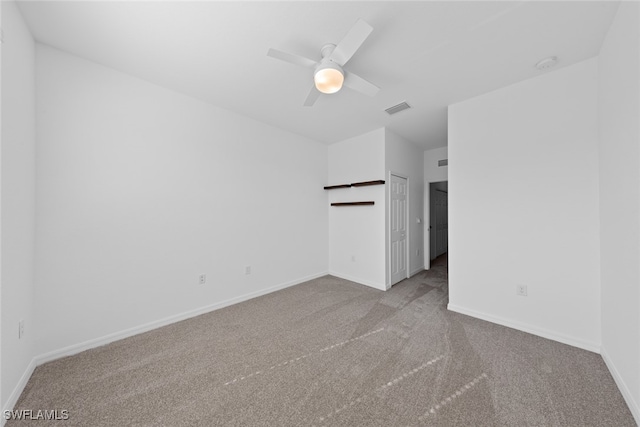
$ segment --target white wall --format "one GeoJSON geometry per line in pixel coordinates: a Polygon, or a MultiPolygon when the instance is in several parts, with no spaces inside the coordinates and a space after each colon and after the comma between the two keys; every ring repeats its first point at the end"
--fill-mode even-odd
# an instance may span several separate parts
{"type": "Polygon", "coordinates": [[[597,59],[592,59],[453,105],[449,107],[449,225],[450,309],[595,351],[600,349],[599,223],[598,200],[597,59]],[[528,285],[528,297],[516,296],[516,285],[528,285]]]}
{"type": "Polygon", "coordinates": [[[600,194],[601,284],[602,306],[602,354],[640,425],[640,140],[639,73],[639,6],[637,2],[622,2],[600,52],[598,63],[599,68],[600,194]]]}
{"type": "MultiPolygon", "coordinates": [[[[408,186],[409,204],[408,208],[409,270],[409,274],[413,275],[424,269],[423,249],[424,245],[424,215],[423,211],[424,205],[424,164],[421,150],[400,136],[386,129],[385,134],[386,164],[386,180],[390,179],[389,173],[394,173],[408,178],[408,186]]],[[[389,206],[389,192],[390,186],[386,186],[387,200],[389,206]]],[[[387,270],[390,275],[389,260],[387,256],[387,270]]],[[[391,278],[387,277],[388,284],[391,278]]]]}
{"type": "MultiPolygon", "coordinates": [[[[448,178],[448,166],[438,166],[438,161],[448,159],[448,146],[424,151],[424,179],[425,183],[424,198],[424,215],[425,219],[424,224],[431,224],[430,211],[430,192],[429,183],[446,181],[448,178]]],[[[423,261],[426,269],[430,268],[431,250],[430,240],[431,240],[429,227],[425,225],[424,230],[424,257],[423,261]]]]}
{"type": "Polygon", "coordinates": [[[438,166],[438,161],[441,160],[448,159],[448,147],[442,147],[440,148],[432,149],[424,151],[423,155],[424,159],[424,178],[426,183],[445,181],[447,180],[448,166],[438,166]]]}
{"type": "Polygon", "coordinates": [[[1,195],[0,231],[1,239],[1,373],[0,401],[3,409],[12,407],[31,371],[30,364],[34,355],[34,324],[33,307],[35,240],[35,123],[34,42],[14,2],[4,0],[1,5],[3,34],[1,75],[2,99],[0,167],[1,195]],[[18,339],[18,323],[24,319],[25,333],[22,339],[18,339]]]}
{"type": "Polygon", "coordinates": [[[38,317],[38,351],[45,359],[57,356],[68,346],[76,350],[100,340],[133,333],[149,324],[193,313],[327,273],[327,196],[322,187],[327,183],[327,146],[246,118],[46,46],[37,45],[37,185],[39,246],[37,251],[36,302],[38,317]],[[198,275],[207,273],[207,284],[198,285],[198,275]],[[252,266],[253,275],[244,275],[244,265],[252,266]]]}
{"type": "MultiPolygon", "coordinates": [[[[383,290],[386,288],[385,214],[386,210],[385,195],[386,184],[373,186],[326,190],[330,199],[327,203],[329,215],[329,268],[330,274],[383,290]],[[328,205],[333,202],[350,202],[353,201],[375,201],[375,206],[347,206],[333,207],[328,205]]],[[[328,149],[328,180],[326,185],[334,185],[376,180],[385,180],[385,129],[381,128],[371,132],[330,145],[328,149]]]]}

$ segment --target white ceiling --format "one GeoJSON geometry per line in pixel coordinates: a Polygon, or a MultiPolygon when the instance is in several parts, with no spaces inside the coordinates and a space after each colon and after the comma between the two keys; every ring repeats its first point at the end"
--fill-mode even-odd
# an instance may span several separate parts
{"type": "Polygon", "coordinates": [[[36,40],[43,43],[284,129],[327,143],[332,143],[384,126],[425,149],[445,146],[447,139],[447,105],[541,74],[534,66],[537,61],[552,54],[559,57],[559,68],[597,55],[619,2],[570,1],[422,2],[351,2],[286,2],[86,1],[20,1],[20,8],[36,40]],[[346,67],[382,88],[373,99],[346,88],[334,95],[323,95],[313,107],[302,107],[303,102],[312,84],[312,71],[266,56],[270,47],[320,60],[320,48],[324,43],[338,43],[359,17],[375,29],[346,67]],[[384,109],[405,100],[414,108],[389,117],[384,109]]]}

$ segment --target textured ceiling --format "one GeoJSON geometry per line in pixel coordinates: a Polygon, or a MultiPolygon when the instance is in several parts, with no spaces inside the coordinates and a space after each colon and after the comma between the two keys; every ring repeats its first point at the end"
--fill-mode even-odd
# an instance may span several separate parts
{"type": "Polygon", "coordinates": [[[552,54],[560,58],[556,69],[597,55],[618,6],[617,2],[576,1],[422,2],[288,2],[86,1],[19,1],[20,8],[36,40],[40,42],[281,128],[327,143],[332,143],[384,126],[425,149],[445,146],[447,139],[447,105],[541,74],[534,66],[537,61],[552,54]],[[303,102],[312,84],[312,71],[266,56],[271,47],[319,60],[323,43],[338,43],[359,17],[375,29],[346,67],[380,87],[380,93],[371,98],[346,88],[333,95],[323,95],[313,107],[302,107],[303,102]],[[402,101],[407,102],[414,108],[389,117],[383,110],[402,101]]]}

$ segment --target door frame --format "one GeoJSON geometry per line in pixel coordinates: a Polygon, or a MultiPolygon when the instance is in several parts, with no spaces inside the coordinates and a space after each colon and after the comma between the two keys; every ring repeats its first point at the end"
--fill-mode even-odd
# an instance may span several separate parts
{"type": "Polygon", "coordinates": [[[405,220],[407,225],[406,252],[406,278],[410,278],[410,253],[411,225],[409,221],[411,204],[410,195],[410,180],[408,176],[403,174],[392,171],[388,171],[387,177],[388,189],[386,192],[387,210],[386,215],[387,219],[386,230],[386,271],[387,269],[386,286],[387,290],[391,288],[391,216],[391,175],[407,180],[407,206],[405,214],[406,216],[405,220]]]}

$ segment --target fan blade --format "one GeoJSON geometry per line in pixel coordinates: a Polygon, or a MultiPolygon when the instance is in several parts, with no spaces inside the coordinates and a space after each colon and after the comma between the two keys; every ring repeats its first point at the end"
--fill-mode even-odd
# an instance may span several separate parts
{"type": "Polygon", "coordinates": [[[345,72],[344,86],[346,86],[357,91],[372,97],[376,95],[380,88],[359,76],[353,73],[349,72],[345,72]]]}
{"type": "Polygon", "coordinates": [[[316,86],[312,86],[310,91],[305,100],[304,105],[306,107],[308,107],[313,106],[316,101],[320,96],[322,94],[314,87],[316,86]]]}
{"type": "Polygon", "coordinates": [[[290,63],[308,68],[315,68],[318,64],[317,62],[302,56],[296,55],[270,48],[267,54],[268,56],[285,61],[290,63]]]}
{"type": "Polygon", "coordinates": [[[363,20],[359,19],[342,40],[338,44],[330,56],[331,60],[337,63],[341,66],[345,65],[364,42],[373,30],[373,28],[363,20]]]}

